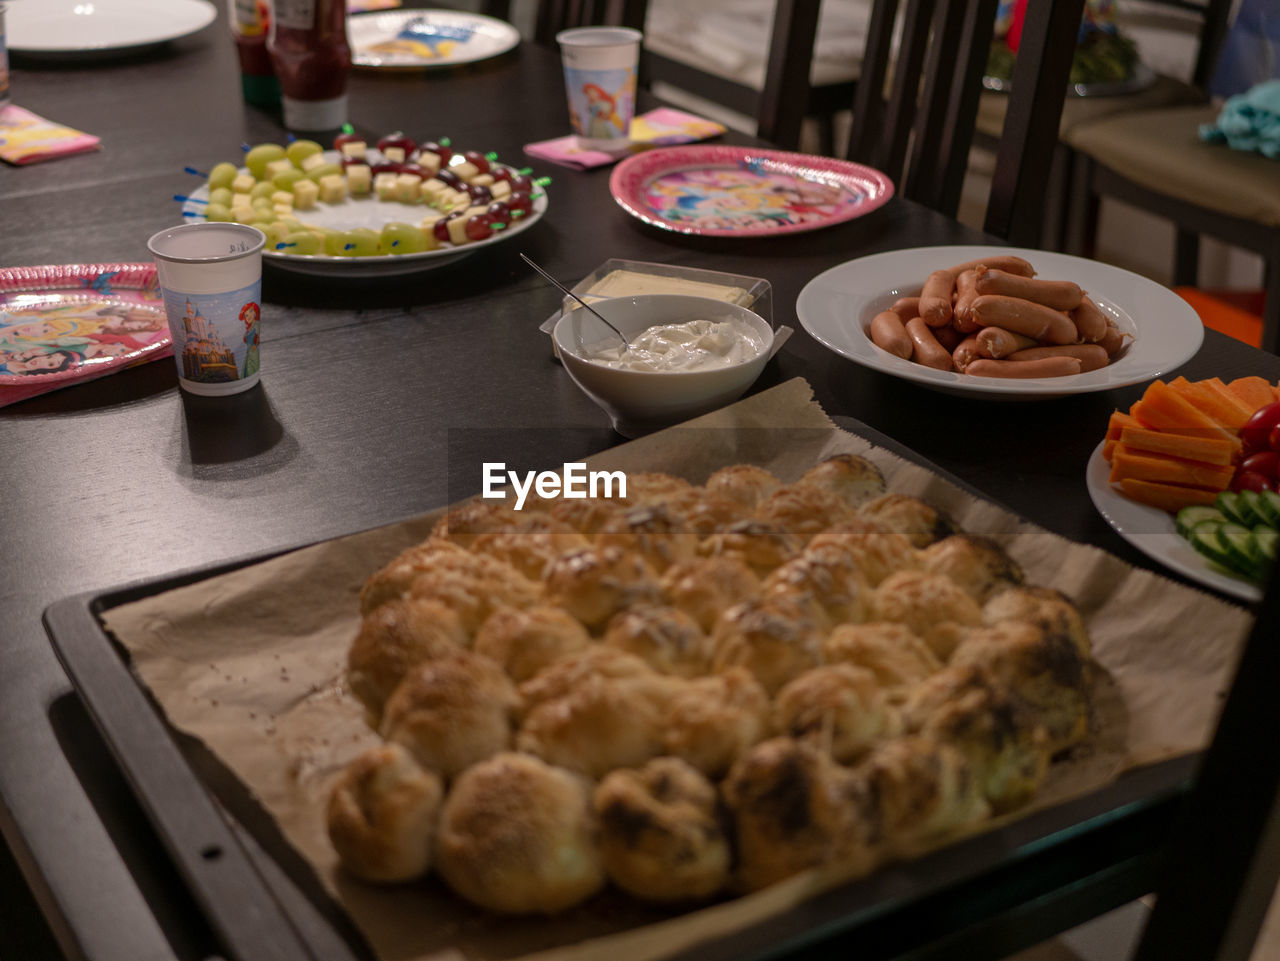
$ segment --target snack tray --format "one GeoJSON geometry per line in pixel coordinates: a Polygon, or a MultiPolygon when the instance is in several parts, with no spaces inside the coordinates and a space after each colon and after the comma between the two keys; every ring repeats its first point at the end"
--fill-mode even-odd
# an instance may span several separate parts
{"type": "MultiPolygon", "coordinates": [[[[746,961],[768,957],[832,957],[855,951],[860,960],[955,957],[1000,959],[1156,888],[1162,847],[1199,765],[1199,754],[1174,758],[1127,772],[1104,788],[1016,819],[821,894],[784,913],[669,956],[670,961],[746,961]]],[[[63,599],[45,610],[44,623],[54,650],[229,961],[349,961],[375,958],[350,921],[330,899],[246,789],[201,745],[171,728],[130,669],[126,653],[105,630],[99,615],[109,609],[269,559],[285,550],[63,599]]],[[[860,422],[837,416],[840,427],[931,470],[981,498],[974,488],[860,422]]]]}

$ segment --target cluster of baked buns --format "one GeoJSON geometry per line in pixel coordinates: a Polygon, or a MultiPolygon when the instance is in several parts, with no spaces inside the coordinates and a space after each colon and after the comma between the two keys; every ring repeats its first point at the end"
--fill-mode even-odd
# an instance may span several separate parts
{"type": "Polygon", "coordinates": [[[362,626],[349,651],[348,682],[384,743],[356,759],[335,785],[327,812],[330,838],[346,870],[372,882],[408,882],[433,871],[468,902],[502,913],[553,913],[587,900],[609,883],[650,902],[693,902],[766,885],[812,866],[835,863],[854,871],[869,868],[1030,800],[1054,755],[1086,737],[1089,718],[1090,645],[1078,611],[1057,591],[1023,585],[1020,567],[990,540],[960,533],[926,502],[887,492],[879,470],[865,458],[843,455],[820,463],[792,485],[755,466],[717,470],[702,487],[662,474],[631,474],[625,499],[552,500],[523,506],[477,499],[447,514],[427,541],[405,551],[368,579],[361,596],[362,626]]]}

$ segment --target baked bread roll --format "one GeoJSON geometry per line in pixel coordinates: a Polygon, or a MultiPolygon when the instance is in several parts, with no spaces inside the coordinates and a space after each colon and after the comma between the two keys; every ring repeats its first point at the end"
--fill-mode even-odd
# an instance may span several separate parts
{"type": "Polygon", "coordinates": [[[781,733],[816,744],[843,764],[852,762],[881,740],[897,736],[902,730],[902,719],[871,672],[848,664],[834,664],[814,668],[791,681],[780,690],[774,702],[774,728],[781,733]]]}
{"type": "Polygon", "coordinates": [[[780,488],[759,504],[754,513],[754,519],[788,533],[804,542],[831,526],[853,518],[854,511],[843,498],[821,487],[804,484],[795,484],[780,488]]]}
{"type": "Polygon", "coordinates": [[[656,604],[638,604],[616,614],[609,622],[603,638],[604,643],[640,657],[659,673],[689,677],[705,674],[710,660],[709,641],[699,625],[687,614],[674,607],[656,604]]]}
{"type": "Polygon", "coordinates": [[[375,726],[380,718],[386,701],[412,667],[465,647],[469,639],[453,609],[438,601],[404,597],[383,603],[364,616],[359,630],[348,651],[347,679],[352,692],[366,708],[375,726]]]}
{"type": "Polygon", "coordinates": [[[914,689],[902,709],[908,728],[936,741],[950,744],[966,756],[987,801],[998,814],[1027,803],[1046,776],[1050,756],[1048,734],[1030,706],[1007,686],[979,667],[950,665],[914,689]]]}
{"type": "Polygon", "coordinates": [[[465,549],[470,549],[478,535],[506,530],[520,523],[527,513],[514,511],[512,504],[503,499],[475,498],[448,511],[433,528],[431,537],[447,540],[465,549]]]}
{"type": "Polygon", "coordinates": [[[600,632],[615,613],[637,603],[656,601],[659,596],[657,576],[644,559],[617,546],[588,548],[561,556],[548,568],[543,588],[544,597],[548,603],[561,606],[593,632],[600,632]]]}
{"type": "Polygon", "coordinates": [[[859,624],[838,625],[823,641],[823,657],[829,663],[847,663],[871,672],[879,684],[892,694],[919,684],[942,667],[941,662],[927,645],[904,624],[878,621],[859,624]]]}
{"type": "Polygon", "coordinates": [[[699,544],[698,553],[706,557],[721,557],[739,560],[760,576],[765,576],[791,558],[801,547],[801,539],[773,525],[758,521],[742,521],[733,524],[724,530],[708,537],[699,544]]]}
{"type": "Polygon", "coordinates": [[[915,547],[922,548],[953,533],[956,527],[947,517],[925,502],[910,496],[898,494],[886,494],[862,505],[859,509],[860,516],[877,522],[907,537],[915,547]]]}
{"type": "Polygon", "coordinates": [[[965,534],[955,534],[936,542],[920,552],[920,561],[923,569],[930,573],[945,576],[963,589],[981,605],[993,595],[1023,583],[1022,569],[1001,547],[988,538],[965,534]]]}
{"type": "Polygon", "coordinates": [[[345,870],[364,880],[388,883],[411,881],[426,874],[431,866],[431,856],[444,789],[440,778],[432,772],[423,770],[404,749],[396,745],[379,745],[356,758],[345,770],[331,792],[327,810],[327,832],[345,870]]]}
{"type": "Polygon", "coordinates": [[[410,597],[437,600],[448,605],[458,616],[465,631],[470,637],[495,610],[505,607],[521,608],[531,606],[538,600],[539,586],[520,574],[510,565],[483,555],[465,552],[459,557],[447,554],[435,558],[410,583],[408,593],[410,597]]]}
{"type": "Polygon", "coordinates": [[[1091,656],[1091,642],[1081,616],[1069,598],[1059,591],[1049,588],[1033,586],[1006,589],[994,595],[983,606],[983,619],[986,624],[993,625],[1005,620],[1028,622],[1035,624],[1050,634],[1067,637],[1080,656],[1086,660],[1091,656]]]}
{"type": "Polygon", "coordinates": [[[663,753],[679,757],[711,778],[722,778],[738,757],[769,734],[769,697],[746,668],[728,668],[720,674],[692,679],[671,689],[661,732],[663,753]]]}
{"type": "Polygon", "coordinates": [[[721,556],[695,559],[675,565],[667,570],[660,581],[662,596],[673,606],[689,615],[704,632],[711,632],[723,611],[759,592],[760,580],[744,562],[734,557],[721,556]]]}
{"type": "Polygon", "coordinates": [[[655,571],[660,574],[674,564],[695,558],[699,538],[677,514],[665,503],[654,503],[632,507],[612,518],[597,536],[596,543],[602,548],[614,547],[639,555],[655,571]]]}
{"type": "Polygon", "coordinates": [[[921,566],[917,550],[904,535],[883,529],[878,522],[860,518],[850,522],[839,524],[816,535],[809,543],[805,551],[806,556],[822,558],[838,558],[855,567],[872,587],[878,586],[886,577],[899,571],[917,569],[921,566]]]}
{"type": "Polygon", "coordinates": [[[562,554],[588,547],[589,542],[567,524],[545,513],[533,512],[505,530],[476,535],[471,549],[478,554],[486,555],[511,566],[525,577],[535,582],[540,581],[548,565],[562,554]]]}
{"type": "Polygon", "coordinates": [[[729,843],[719,819],[716,788],[697,770],[675,757],[658,757],[638,770],[617,770],[607,775],[594,790],[594,806],[601,825],[601,849],[606,873],[616,885],[637,897],[654,902],[673,902],[703,899],[719,892],[727,882],[731,866],[729,843]]]}
{"type": "Polygon", "coordinates": [[[833,863],[869,868],[873,862],[871,820],[866,816],[867,798],[863,781],[813,744],[781,736],[759,743],[737,762],[722,785],[722,794],[733,818],[738,858],[738,882],[747,890],[757,890],[807,868],[833,863]]]}
{"type": "Polygon", "coordinates": [[[947,661],[971,628],[982,624],[982,611],[971,597],[947,578],[918,571],[901,571],[886,578],[874,591],[873,604],[876,617],[881,620],[902,623],[923,640],[940,660],[947,661]]]}
{"type": "Polygon", "coordinates": [[[632,472],[627,475],[627,500],[634,505],[641,505],[659,503],[693,490],[693,485],[685,479],[664,473],[656,472],[632,472]]]}
{"type": "MultiPolygon", "coordinates": [[[[539,701],[528,709],[516,738],[516,747],[554,764],[596,779],[619,767],[637,767],[661,753],[661,735],[666,705],[675,678],[665,678],[647,667],[643,673],[611,678],[597,672],[578,677],[566,693],[539,701]]],[[[551,673],[566,665],[567,661],[550,667],[551,673]]],[[[537,690],[540,677],[529,683],[537,690]]]]}
{"type": "Polygon", "coordinates": [[[989,816],[989,809],[964,756],[952,746],[916,736],[908,736],[887,741],[879,745],[855,770],[866,780],[873,803],[872,821],[879,831],[878,841],[893,851],[908,852],[914,847],[989,816]]]}
{"type": "Polygon", "coordinates": [[[746,667],[771,695],[792,679],[821,663],[822,629],[806,606],[789,597],[774,596],[748,600],[727,610],[719,620],[711,638],[712,669],[719,674],[732,667],[746,667]]]}
{"type": "Polygon", "coordinates": [[[822,488],[837,496],[850,506],[855,508],[885,493],[884,476],[875,464],[863,457],[850,454],[841,454],[830,458],[811,468],[803,476],[798,483],[822,488]]]}
{"type": "Polygon", "coordinates": [[[704,487],[708,492],[725,497],[736,503],[742,512],[749,513],[783,485],[781,481],[765,469],[750,464],[738,464],[719,469],[710,475],[704,487]]]}
{"type": "Polygon", "coordinates": [[[840,623],[857,623],[867,620],[872,613],[871,586],[854,564],[834,552],[805,552],[774,570],[766,579],[761,592],[766,596],[788,597],[803,604],[811,604],[818,620],[829,628],[840,623]]]}
{"type": "Polygon", "coordinates": [[[1047,731],[1051,754],[1080,742],[1088,732],[1090,707],[1087,665],[1068,634],[1049,632],[1036,623],[1004,620],[972,631],[954,653],[951,663],[957,667],[973,666],[984,668],[1023,698],[1030,706],[1047,731]]]}
{"type": "Polygon", "coordinates": [[[398,598],[406,594],[415,579],[428,570],[444,556],[452,557],[455,562],[465,563],[462,559],[468,556],[466,551],[450,541],[442,538],[432,538],[404,550],[391,561],[368,578],[362,588],[360,596],[360,614],[366,614],[384,602],[398,598]]]}
{"type": "Polygon", "coordinates": [[[722,494],[712,492],[702,488],[693,488],[666,501],[666,505],[681,521],[681,532],[695,535],[698,541],[730,526],[742,518],[743,511],[737,502],[722,494]]]}
{"type": "Polygon", "coordinates": [[[560,498],[546,505],[546,511],[556,520],[564,523],[591,541],[614,518],[626,510],[628,503],[627,499],[613,498],[589,498],[575,499],[560,498]]]}
{"type": "Polygon", "coordinates": [[[450,779],[466,768],[509,747],[519,700],[516,689],[501,668],[489,659],[462,649],[412,668],[387,702],[379,731],[387,742],[404,746],[422,766],[450,779]]]}
{"type": "Polygon", "coordinates": [[[525,609],[505,608],[495,611],[481,626],[474,639],[473,651],[494,660],[516,682],[528,680],[553,663],[585,649],[593,642],[582,624],[561,608],[540,604],[525,609]]]}
{"type": "Polygon", "coordinates": [[[577,776],[525,754],[503,753],[472,766],[457,779],[444,803],[440,821],[437,850],[438,872],[456,893],[484,909],[507,914],[551,914],[574,906],[598,892],[605,882],[596,819],[592,810],[589,785],[577,776]]]}

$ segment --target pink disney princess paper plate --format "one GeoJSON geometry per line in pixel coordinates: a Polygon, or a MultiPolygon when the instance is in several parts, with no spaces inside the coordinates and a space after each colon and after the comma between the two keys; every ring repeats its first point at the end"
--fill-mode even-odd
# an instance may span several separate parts
{"type": "Polygon", "coordinates": [[[894,193],[893,183],[880,171],[856,163],[806,154],[723,145],[694,145],[657,149],[628,158],[614,169],[609,183],[613,197],[628,213],[653,226],[686,234],[709,236],[758,237],[812,230],[858,218],[882,206],[894,193]]]}
{"type": "Polygon", "coordinates": [[[0,407],[171,354],[171,340],[153,263],[124,263],[0,268],[0,407]]]}

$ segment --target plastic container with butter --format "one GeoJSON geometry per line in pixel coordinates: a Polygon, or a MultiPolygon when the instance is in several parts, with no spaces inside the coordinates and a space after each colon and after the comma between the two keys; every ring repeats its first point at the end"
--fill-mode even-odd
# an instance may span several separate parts
{"type": "MultiPolygon", "coordinates": [[[[571,289],[587,303],[608,298],[649,294],[680,294],[713,298],[748,308],[774,326],[772,314],[772,288],[768,281],[760,278],[668,264],[643,262],[614,258],[604,262],[571,289]]],[[[581,308],[573,299],[565,297],[561,307],[539,327],[550,336],[556,324],[566,313],[581,308]]],[[[553,338],[552,349],[558,355],[553,338]]]]}

